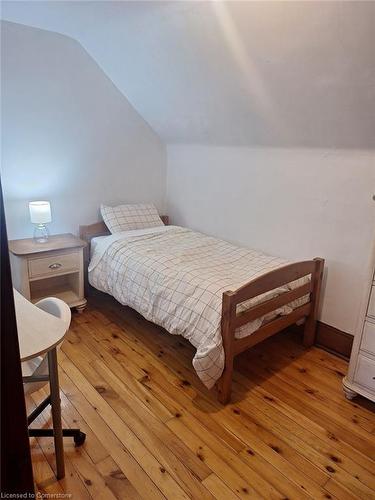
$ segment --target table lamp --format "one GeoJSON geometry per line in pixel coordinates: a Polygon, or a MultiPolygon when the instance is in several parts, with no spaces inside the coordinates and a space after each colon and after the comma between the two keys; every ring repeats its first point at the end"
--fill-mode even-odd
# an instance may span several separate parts
{"type": "Polygon", "coordinates": [[[49,232],[46,224],[51,222],[51,212],[50,203],[47,201],[34,201],[29,203],[30,218],[32,223],[35,225],[34,230],[34,241],[38,243],[44,243],[48,241],[49,232]]]}

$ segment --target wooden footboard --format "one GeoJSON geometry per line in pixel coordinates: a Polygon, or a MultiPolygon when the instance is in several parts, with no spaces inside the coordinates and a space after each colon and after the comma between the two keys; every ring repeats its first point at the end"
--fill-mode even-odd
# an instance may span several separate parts
{"type": "Polygon", "coordinates": [[[235,291],[228,291],[223,294],[221,327],[225,357],[225,367],[221,378],[218,383],[218,397],[220,402],[224,404],[228,403],[230,399],[234,356],[250,348],[269,337],[302,319],[306,319],[304,330],[304,345],[309,348],[314,342],[315,338],[316,322],[324,264],[324,259],[316,258],[313,260],[294,263],[272,271],[252,281],[235,291]],[[235,339],[235,330],[240,327],[265,315],[293,301],[309,294],[309,302],[295,309],[289,314],[285,316],[279,316],[266,324],[249,336],[239,339],[235,339]],[[284,293],[276,297],[256,305],[240,314],[237,310],[238,305],[255,297],[308,275],[312,276],[309,282],[299,287],[284,293]]]}

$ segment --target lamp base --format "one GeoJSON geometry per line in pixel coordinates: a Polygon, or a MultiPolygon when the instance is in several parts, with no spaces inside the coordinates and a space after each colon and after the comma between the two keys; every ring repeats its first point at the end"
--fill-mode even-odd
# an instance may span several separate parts
{"type": "Polygon", "coordinates": [[[33,239],[35,243],[46,243],[48,240],[49,236],[49,232],[47,226],[44,224],[39,224],[35,225],[34,230],[33,239]]]}

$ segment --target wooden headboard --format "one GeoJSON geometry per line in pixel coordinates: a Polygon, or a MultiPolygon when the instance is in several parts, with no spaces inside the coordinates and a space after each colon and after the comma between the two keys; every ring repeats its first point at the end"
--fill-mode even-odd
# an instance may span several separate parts
{"type": "MultiPolygon", "coordinates": [[[[79,235],[81,239],[87,242],[87,246],[84,250],[84,255],[85,263],[88,263],[90,256],[91,239],[95,237],[104,236],[111,234],[104,221],[100,221],[89,225],[83,225],[79,226],[79,235]]],[[[165,225],[169,225],[169,217],[166,215],[161,215],[160,217],[165,225]]]]}

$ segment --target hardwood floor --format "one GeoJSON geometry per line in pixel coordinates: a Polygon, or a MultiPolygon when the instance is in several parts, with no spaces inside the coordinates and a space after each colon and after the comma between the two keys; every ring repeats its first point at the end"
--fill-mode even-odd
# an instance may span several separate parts
{"type": "MultiPolygon", "coordinates": [[[[128,308],[122,307],[109,297],[99,294],[90,299],[88,308],[82,315],[74,314],[71,329],[59,355],[64,426],[79,427],[87,434],[86,444],[75,449],[71,439],[65,437],[66,479],[57,482],[53,473],[54,466],[53,443],[49,438],[31,439],[35,480],[40,493],[69,493],[73,499],[169,499],[248,498],[299,499],[310,498],[365,499],[375,498],[375,405],[361,398],[350,402],[344,399],[340,382],[347,368],[347,362],[316,348],[305,351],[294,333],[282,333],[237,358],[232,403],[224,408],[216,400],[216,394],[208,392],[199,381],[191,366],[193,348],[183,339],[169,335],[128,308]]],[[[45,410],[35,425],[50,425],[49,411],[45,410]]],[[[46,395],[43,391],[27,401],[29,410],[46,395]]]]}

